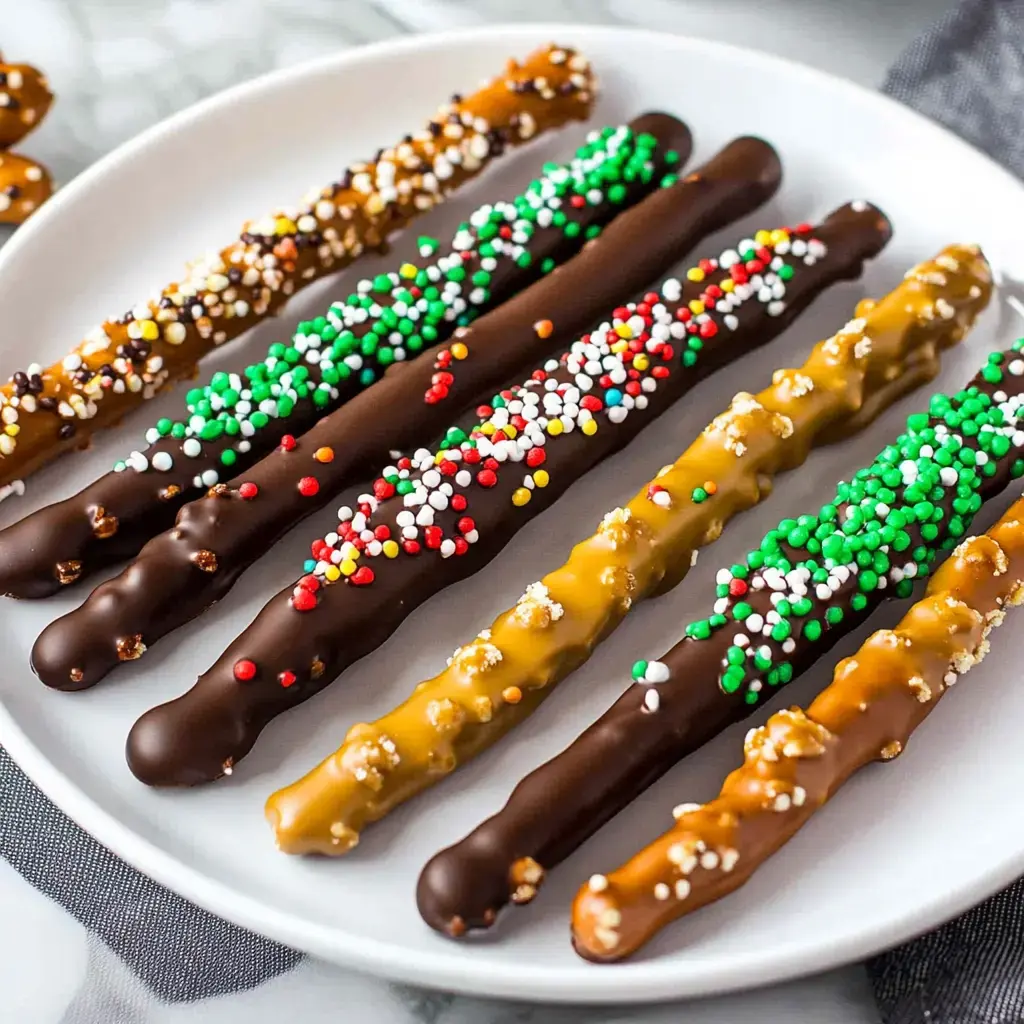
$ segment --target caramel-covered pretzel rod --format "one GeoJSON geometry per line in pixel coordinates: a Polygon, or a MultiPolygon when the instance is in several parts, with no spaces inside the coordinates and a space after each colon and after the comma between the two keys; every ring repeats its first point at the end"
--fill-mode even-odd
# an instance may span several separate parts
{"type": "Polygon", "coordinates": [[[756,869],[796,833],[856,771],[873,761],[890,761],[901,753],[909,738],[951,686],[988,654],[990,630],[1002,623],[1007,609],[1024,602],[1024,500],[1018,500],[1004,517],[984,535],[964,540],[930,580],[925,597],[914,605],[895,628],[876,631],[853,656],[839,661],[832,682],[805,711],[796,707],[773,714],[764,726],[749,731],[744,744],[744,764],[727,777],[717,798],[706,804],[677,807],[677,825],[608,876],[595,875],[576,897],[573,910],[573,935],[577,950],[591,960],[618,960],[631,954],[672,921],[726,895],[743,885],[756,869]]]}
{"type": "MultiPolygon", "coordinates": [[[[681,459],[628,505],[630,523],[639,524],[637,541],[604,556],[634,581],[633,602],[678,582],[687,572],[700,545],[717,537],[724,520],[764,498],[776,473],[801,463],[812,446],[855,432],[909,388],[933,377],[938,368],[938,351],[961,338],[988,301],[991,290],[989,267],[977,251],[953,246],[911,272],[903,283],[879,301],[865,300],[856,307],[857,318],[834,337],[819,345],[801,369],[777,372],[772,386],[755,397],[741,396],[738,403],[749,411],[721,416],[681,459]],[[790,437],[774,437],[761,424],[766,418],[780,415],[793,425],[790,437]]],[[[420,914],[436,929],[452,935],[490,926],[506,902],[527,903],[533,898],[544,876],[672,764],[692,725],[676,714],[664,691],[665,670],[661,662],[640,663],[635,670],[640,682],[565,751],[521,780],[503,809],[427,863],[418,884],[420,914]]],[[[500,618],[502,661],[495,671],[497,686],[516,686],[535,704],[586,658],[627,612],[599,589],[600,560],[590,553],[600,536],[577,548],[590,563],[579,562],[575,551],[567,564],[540,582],[565,614],[544,632],[524,637],[513,616],[500,618]]],[[[703,706],[695,699],[694,717],[703,706]]]]}
{"type": "Polygon", "coordinates": [[[313,542],[307,575],[273,599],[189,693],[142,716],[129,736],[127,753],[132,770],[143,782],[184,785],[216,778],[246,754],[269,719],[310,697],[356,660],[380,645],[419,603],[488,563],[526,522],[556,500],[573,481],[625,444],[706,374],[779,334],[829,283],[859,274],[864,261],[884,246],[890,232],[886,218],[866,203],[842,207],[816,228],[766,232],[714,260],[706,260],[687,273],[685,284],[674,278],[639,302],[616,308],[609,320],[480,409],[481,420],[469,431],[451,430],[438,450],[423,449],[387,468],[355,508],[340,508],[337,530],[313,542]]]}
{"type": "Polygon", "coordinates": [[[48,368],[33,363],[0,389],[0,496],[23,491],[23,478],[65,451],[86,446],[93,431],[113,424],[162,387],[191,374],[202,356],[280,309],[289,296],[314,279],[342,268],[366,250],[380,247],[388,237],[479,172],[509,145],[518,145],[551,128],[589,116],[595,85],[587,60],[570,50],[548,45],[520,64],[510,62],[504,74],[469,97],[453,96],[420,133],[380,152],[370,163],[350,165],[338,181],[310,197],[296,210],[284,210],[245,225],[239,238],[220,253],[191,265],[184,281],[167,286],[159,296],[94,329],[76,349],[48,368]]]}
{"type": "Polygon", "coordinates": [[[432,351],[320,423],[292,446],[282,448],[223,489],[184,508],[174,529],[152,540],[124,574],[100,586],[82,607],[50,625],[37,643],[32,661],[44,682],[69,690],[91,686],[117,663],[124,637],[138,637],[149,646],[224,596],[241,573],[290,527],[321,508],[348,483],[366,478],[396,451],[407,450],[444,432],[449,412],[436,398],[439,388],[456,409],[523,369],[522,356],[528,354],[527,368],[560,351],[597,318],[607,294],[627,294],[662,271],[709,230],[759,205],[773,193],[781,177],[776,153],[764,141],[738,139],[705,166],[620,218],[601,239],[557,273],[481,320],[451,347],[432,351]],[[198,552],[213,552],[216,570],[197,571],[198,552]],[[635,259],[621,260],[625,248],[638,252],[635,259]],[[301,482],[313,472],[317,488],[301,482]]]}
{"type": "MultiPolygon", "coordinates": [[[[461,734],[484,735],[471,726],[493,722],[498,730],[524,695],[519,687],[489,695],[489,678],[503,654],[486,638],[459,651],[449,672],[418,688],[417,696],[382,723],[355,726],[339,753],[283,794],[271,799],[269,814],[278,825],[283,848],[296,852],[314,848],[338,854],[354,844],[360,824],[383,814],[394,803],[426,784],[419,769],[428,762],[436,772],[456,766],[454,744],[461,734]],[[381,760],[376,754],[394,752],[389,724],[393,722],[399,747],[411,733],[407,754],[381,760]],[[365,764],[374,769],[368,781],[379,797],[362,805],[361,780],[366,778],[365,764]],[[460,702],[459,689],[469,680],[480,688],[480,699],[460,702]],[[418,699],[450,681],[443,700],[418,699]],[[292,811],[314,802],[318,809],[306,815],[292,811]]],[[[686,276],[689,283],[713,301],[718,294],[737,294],[737,303],[723,303],[715,312],[733,321],[723,324],[735,350],[742,351],[764,340],[763,331],[774,335],[773,315],[796,315],[795,307],[809,300],[807,274],[830,259],[845,260],[839,250],[851,251],[850,228],[876,236],[876,246],[884,242],[888,224],[878,211],[860,204],[841,209],[817,229],[817,244],[805,224],[793,234],[785,230],[759,232],[757,240],[742,242],[738,253],[733,249],[686,276]],[[785,310],[771,294],[771,278],[787,282],[785,310]],[[759,304],[746,302],[764,286],[768,292],[759,304]],[[723,262],[731,272],[722,279],[723,262]],[[793,275],[785,269],[798,264],[793,275]]],[[[689,298],[677,282],[668,282],[661,297],[651,295],[633,309],[616,310],[614,320],[571,349],[566,368],[570,375],[587,368],[579,363],[601,355],[586,349],[603,339],[612,349],[624,351],[619,340],[637,341],[635,362],[643,351],[665,359],[664,337],[686,339],[684,351],[712,358],[717,345],[705,346],[699,336],[701,325],[716,325],[715,317],[693,323],[691,316],[703,317],[703,300],[689,298]]],[[[597,394],[596,388],[578,401],[585,412],[576,451],[584,454],[605,431],[611,444],[618,442],[626,425],[661,398],[663,409],[674,397],[671,387],[675,373],[659,374],[655,365],[652,386],[640,386],[634,408],[620,413],[622,396],[614,381],[604,395],[602,409],[586,399],[597,394]],[[607,418],[591,419],[604,410],[607,418]]],[[[531,476],[538,498],[560,479],[555,473],[572,467],[562,429],[555,429],[541,460],[533,460],[531,448],[526,450],[526,465],[544,466],[543,477],[531,476]]],[[[525,598],[512,616],[520,624],[535,624],[539,631],[557,619],[562,611],[541,586],[525,598]]],[[[631,590],[628,578],[612,569],[596,584],[599,591],[623,601],[631,590]]],[[[490,536],[490,526],[503,523],[482,504],[473,514],[470,544],[490,536]]],[[[611,515],[599,531],[605,547],[625,540],[631,529],[621,516],[611,515]]],[[[533,500],[528,485],[514,491],[512,503],[521,506],[533,500]]],[[[544,401],[548,410],[575,395],[558,396],[544,401]]],[[[683,390],[688,384],[685,373],[676,388],[683,390]]],[[[683,356],[683,366],[700,364],[683,356]]],[[[717,337],[717,329],[705,331],[706,337],[717,337]]],[[[649,366],[645,356],[638,378],[649,366]]],[[[765,427],[785,428],[781,420],[765,427]]]]}
{"type": "MultiPolygon", "coordinates": [[[[182,420],[161,419],[146,435],[148,444],[74,496],[42,509],[0,533],[0,591],[20,597],[41,597],[137,553],[146,541],[172,525],[181,506],[253,465],[288,436],[297,436],[375,383],[368,403],[323,425],[315,450],[329,445],[339,456],[313,502],[296,492],[290,479],[280,498],[295,521],[323,506],[349,479],[353,465],[369,475],[403,444],[425,440],[444,427],[462,393],[467,402],[497,385],[546,346],[555,347],[554,331],[532,327],[552,311],[520,303],[490,318],[473,333],[496,349],[483,361],[462,335],[466,324],[575,255],[621,211],[673,181],[692,147],[688,128],[666,114],[646,114],[628,125],[591,132],[573,160],[563,165],[549,163],[527,190],[510,202],[486,203],[455,229],[447,245],[421,238],[422,265],[407,264],[359,283],[348,298],[333,304],[324,317],[300,323],[289,345],[271,344],[263,361],[247,368],[243,375],[217,373],[206,387],[189,390],[182,420]],[[384,430],[370,425],[381,418],[402,420],[406,429],[382,446],[384,430]],[[459,333],[461,342],[449,350],[444,342],[459,333]],[[378,442],[369,453],[361,439],[378,442]]],[[[186,563],[197,549],[221,550],[218,537],[200,538],[182,521],[174,534],[186,563]]],[[[600,298],[583,290],[566,312],[579,314],[572,336],[601,312],[600,298]]],[[[245,508],[252,518],[283,485],[256,472],[249,479],[264,489],[264,499],[245,508]]],[[[225,573],[223,564],[207,601],[217,599],[244,564],[225,573]]],[[[624,269],[615,275],[636,289],[648,281],[624,269]]],[[[254,524],[260,554],[269,546],[266,524],[254,524]]],[[[202,591],[203,574],[185,573],[185,588],[202,591]]],[[[167,538],[145,557],[166,560],[167,538]]],[[[152,640],[150,624],[121,633],[142,632],[152,640]]],[[[142,582],[133,566],[131,576],[147,591],[153,581],[142,582]]],[[[213,522],[223,524],[223,501],[213,522]]]]}

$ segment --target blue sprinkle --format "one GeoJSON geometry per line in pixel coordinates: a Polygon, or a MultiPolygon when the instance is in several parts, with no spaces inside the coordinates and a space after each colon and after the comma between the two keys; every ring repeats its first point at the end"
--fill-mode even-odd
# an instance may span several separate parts
{"type": "Polygon", "coordinates": [[[610,407],[618,405],[622,402],[623,396],[622,391],[612,388],[606,391],[604,397],[606,405],[610,407]]]}
{"type": "Polygon", "coordinates": [[[304,572],[309,573],[313,572],[315,569],[317,564],[316,560],[312,559],[306,559],[303,564],[303,568],[304,572]]]}

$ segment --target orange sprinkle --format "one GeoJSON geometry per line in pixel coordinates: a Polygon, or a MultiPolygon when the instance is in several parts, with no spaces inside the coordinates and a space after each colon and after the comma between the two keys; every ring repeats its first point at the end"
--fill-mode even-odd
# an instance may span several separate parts
{"type": "Polygon", "coordinates": [[[717,491],[717,486],[716,482],[710,480],[703,483],[703,488],[707,493],[709,495],[714,495],[717,491]]]}
{"type": "Polygon", "coordinates": [[[453,357],[457,360],[464,360],[468,355],[468,348],[464,343],[456,342],[450,346],[450,351],[453,357]]]}
{"type": "Polygon", "coordinates": [[[325,446],[317,449],[314,453],[314,459],[321,463],[329,463],[333,461],[334,457],[334,452],[332,448],[325,446]]]}
{"type": "Polygon", "coordinates": [[[522,692],[518,686],[510,686],[502,691],[502,697],[506,702],[506,703],[514,705],[519,703],[522,698],[522,692]]]}
{"type": "Polygon", "coordinates": [[[554,328],[552,320],[545,319],[535,322],[534,329],[539,338],[546,339],[552,335],[554,328]]]}

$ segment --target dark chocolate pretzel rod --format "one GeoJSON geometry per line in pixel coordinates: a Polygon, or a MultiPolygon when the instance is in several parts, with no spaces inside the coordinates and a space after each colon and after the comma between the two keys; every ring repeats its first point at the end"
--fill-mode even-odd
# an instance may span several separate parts
{"type": "Polygon", "coordinates": [[[570,121],[589,117],[596,85],[587,59],[575,51],[548,44],[520,62],[509,60],[505,72],[466,97],[456,95],[439,109],[424,129],[377,153],[371,162],[350,164],[337,181],[309,195],[301,204],[246,223],[237,239],[217,253],[191,263],[183,280],[167,285],[160,294],[97,326],[64,358],[47,367],[32,363],[0,388],[0,499],[24,492],[24,478],[65,452],[86,447],[93,432],[114,424],[165,386],[191,375],[201,357],[279,311],[290,296],[314,280],[341,269],[367,251],[381,248],[393,234],[486,168],[500,153],[570,121]]]}
{"type": "Polygon", "coordinates": [[[447,373],[453,350],[436,348],[483,311],[496,306],[574,255],[621,211],[673,180],[692,147],[687,127],[667,114],[644,114],[629,125],[591,132],[570,163],[544,165],[543,174],[513,201],[482,205],[444,244],[421,238],[422,265],[404,264],[395,271],[362,281],[347,299],[333,303],[325,316],[301,323],[289,344],[271,344],[264,360],[247,367],[242,374],[217,373],[206,387],[189,390],[182,421],[161,420],[145,434],[147,444],[74,496],[43,508],[0,533],[0,591],[16,597],[43,597],[137,553],[147,540],[173,525],[176,511],[226,478],[245,470],[275,448],[284,436],[297,436],[379,380],[390,368],[412,359],[427,379],[415,401],[422,406],[424,392],[441,405],[446,389],[430,384],[433,373],[447,373]]]}
{"type": "Polygon", "coordinates": [[[577,949],[591,960],[621,959],[636,951],[668,923],[738,889],[827,802],[854,772],[874,761],[890,761],[901,753],[909,738],[951,686],[988,654],[990,630],[1001,624],[1008,609],[1024,602],[1024,500],[1018,500],[1001,520],[981,536],[964,540],[930,580],[924,599],[914,604],[895,628],[876,631],[851,657],[838,662],[832,683],[804,710],[796,707],[773,714],[764,726],[749,731],[744,744],[744,764],[727,777],[718,796],[706,805],[683,805],[674,827],[611,874],[594,876],[578,893],[573,907],[573,936],[577,949]]]}
{"type": "Polygon", "coordinates": [[[688,271],[685,285],[673,279],[638,303],[615,309],[611,319],[534,372],[525,383],[497,394],[470,435],[450,434],[439,452],[425,450],[387,470],[377,483],[383,500],[367,494],[357,509],[341,508],[337,531],[314,542],[312,572],[272,601],[189,693],[144,715],[127,740],[129,765],[141,780],[155,784],[188,784],[216,778],[245,755],[268,720],[313,695],[350,664],[379,645],[421,601],[485,565],[530,518],[552,503],[577,477],[620,448],[706,374],[779,334],[830,283],[859,274],[864,261],[886,244],[890,228],[884,216],[866,204],[841,207],[816,229],[804,224],[793,234],[781,230],[741,242],[742,256],[733,249],[688,271]]]}
{"type": "MultiPolygon", "coordinates": [[[[628,505],[609,514],[593,537],[577,546],[564,566],[528,589],[522,600],[485,630],[486,639],[466,646],[440,675],[419,685],[404,703],[374,723],[353,728],[341,749],[300,781],[273,796],[267,806],[281,849],[292,852],[333,852],[343,838],[349,847],[364,827],[494,743],[530,715],[594,643],[616,625],[628,608],[614,589],[602,585],[606,572],[630,579],[629,606],[665,582],[670,566],[688,564],[693,550],[717,538],[728,519],[768,492],[774,473],[801,463],[811,446],[865,426],[878,411],[938,369],[937,347],[957,339],[959,324],[944,324],[940,330],[920,332],[913,312],[927,301],[907,287],[869,314],[878,332],[887,324],[889,331],[867,346],[856,324],[818,346],[801,369],[776,373],[773,385],[757,396],[741,393],[674,465],[666,469],[628,505]],[[358,774],[362,749],[387,738],[395,757],[380,768],[371,787],[358,774]],[[485,717],[472,713],[478,703],[489,710],[485,717]],[[479,664],[484,649],[492,654],[490,662],[479,664]]],[[[971,307],[966,280],[957,299],[971,307]]],[[[500,873],[503,887],[518,871],[500,873]]],[[[520,877],[519,898],[531,887],[520,877]]]]}
{"type": "MultiPolygon", "coordinates": [[[[785,412],[795,427],[791,439],[768,438],[754,429],[734,430],[740,453],[724,468],[718,455],[725,439],[713,433],[702,438],[669,475],[654,481],[647,493],[630,505],[636,519],[664,518],[654,507],[672,493],[671,509],[679,505],[677,495],[691,494],[696,504],[685,502],[662,529],[670,539],[651,553],[639,546],[614,555],[638,582],[634,599],[664,588],[663,576],[674,584],[690,567],[708,519],[733,514],[737,491],[752,505],[778,466],[778,459],[794,461],[793,450],[806,455],[807,445],[851,433],[898,397],[887,380],[902,391],[933,376],[939,367],[935,352],[960,338],[990,299],[991,281],[988,265],[977,251],[953,246],[928,263],[916,267],[897,288],[879,301],[864,300],[857,308],[858,319],[821,347],[867,350],[876,370],[861,391],[848,392],[822,379],[817,352],[801,370],[777,374],[773,386],[756,397],[759,406],[785,412]],[[678,478],[687,456],[706,470],[678,478]],[[703,475],[714,483],[714,493],[700,482],[703,475]]],[[[437,930],[453,935],[492,925],[503,905],[532,901],[545,875],[675,762],[678,748],[698,726],[676,712],[680,701],[669,699],[663,662],[638,662],[634,673],[642,685],[635,686],[567,749],[528,775],[515,787],[504,808],[429,862],[418,881],[420,914],[437,930]]],[[[534,638],[518,659],[507,651],[499,671],[503,684],[539,689],[541,696],[582,661],[625,615],[624,611],[580,604],[579,596],[597,585],[569,564],[541,581],[566,611],[557,626],[534,638]]],[[[693,718],[712,700],[695,687],[693,718]]],[[[854,382],[857,374],[848,368],[844,375],[854,382]]],[[[685,686],[683,673],[676,688],[685,686]]]]}
{"type": "Polygon", "coordinates": [[[230,484],[183,508],[174,529],[153,539],[122,575],[100,586],[82,607],[50,625],[36,645],[32,660],[43,681],[67,690],[91,686],[116,665],[128,637],[150,645],[224,596],[241,573],[285,531],[324,505],[346,485],[370,475],[395,452],[423,442],[443,431],[451,413],[518,373],[562,349],[597,319],[607,294],[629,294],[663,271],[707,233],[762,204],[777,188],[782,172],[775,151],[760,139],[737,139],[703,167],[652,196],[616,220],[598,240],[568,264],[477,323],[448,348],[439,348],[389,374],[369,391],[326,418],[293,445],[282,448],[230,484]],[[637,251],[636,259],[621,259],[627,248],[637,251]],[[435,400],[439,386],[445,389],[444,403],[435,400]],[[210,571],[203,571],[197,560],[204,559],[210,571]]]}

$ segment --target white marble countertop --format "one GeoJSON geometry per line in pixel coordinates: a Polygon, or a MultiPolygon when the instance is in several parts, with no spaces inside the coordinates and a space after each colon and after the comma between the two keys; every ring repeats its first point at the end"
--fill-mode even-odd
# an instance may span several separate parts
{"type": "MultiPolygon", "coordinates": [[[[768,49],[874,86],[906,43],[952,4],[949,0],[860,0],[855,4],[834,0],[510,0],[19,0],[0,0],[4,56],[38,65],[47,73],[59,98],[46,122],[21,148],[48,165],[63,182],[121,142],[160,119],[210,93],[260,73],[329,52],[410,32],[514,20],[634,24],[768,49]]],[[[158,1006],[142,992],[118,1003],[117,1020],[89,1011],[103,1002],[82,991],[84,987],[116,986],[123,967],[77,923],[0,861],[0,1020],[28,1024],[235,1024],[263,1024],[287,1014],[308,1024],[344,1020],[380,1024],[673,1024],[684,1017],[689,1024],[734,1024],[812,1021],[816,1024],[870,1024],[878,1020],[864,971],[856,966],[778,988],[680,1006],[606,1010],[516,1006],[413,991],[312,961],[252,992],[187,1006],[158,1006]]]]}

